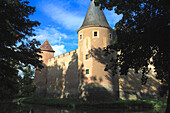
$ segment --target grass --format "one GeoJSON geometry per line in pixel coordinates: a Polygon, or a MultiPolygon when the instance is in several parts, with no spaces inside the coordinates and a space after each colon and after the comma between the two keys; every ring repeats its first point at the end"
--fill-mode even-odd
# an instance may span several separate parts
{"type": "Polygon", "coordinates": [[[129,100],[118,100],[121,102],[126,102],[124,103],[129,102],[140,102],[138,103],[143,102],[148,103],[152,105],[152,106],[156,108],[159,107],[166,107],[167,103],[167,100],[165,99],[159,99],[161,100],[153,99],[144,100],[140,100],[136,99],[138,100],[135,100],[131,99],[133,100],[127,99],[129,100]]]}
{"type": "Polygon", "coordinates": [[[13,102],[18,102],[28,104],[32,104],[45,105],[59,107],[70,108],[74,109],[92,107],[99,108],[121,108],[119,107],[126,109],[132,109],[147,108],[162,107],[166,107],[166,101],[165,99],[159,100],[120,100],[112,102],[84,102],[77,100],[71,99],[67,99],[51,98],[34,98],[30,97],[26,98],[27,97],[23,98],[17,99],[13,102]]]}
{"type": "Polygon", "coordinates": [[[143,100],[146,102],[150,103],[155,107],[166,107],[167,105],[167,100],[166,99],[162,99],[160,100],[143,100]]]}
{"type": "Polygon", "coordinates": [[[76,102],[77,103],[79,102],[75,100],[62,99],[56,98],[37,98],[27,97],[23,97],[25,98],[21,98],[14,101],[15,102],[24,103],[28,104],[32,104],[47,105],[51,106],[66,107],[71,107],[75,106],[76,102]]]}

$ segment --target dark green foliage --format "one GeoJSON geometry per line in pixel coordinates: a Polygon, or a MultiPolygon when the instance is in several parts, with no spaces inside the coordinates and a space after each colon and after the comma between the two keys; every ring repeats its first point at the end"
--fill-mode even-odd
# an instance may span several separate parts
{"type": "MultiPolygon", "coordinates": [[[[161,108],[151,109],[153,105],[147,102],[138,101],[128,101],[108,103],[82,103],[79,101],[71,100],[67,100],[63,99],[61,100],[52,98],[48,98],[42,99],[43,98],[40,98],[36,99],[25,99],[28,100],[24,102],[33,103],[35,104],[23,104],[19,105],[15,103],[7,104],[0,104],[0,108],[2,113],[62,113],[64,108],[64,113],[65,113],[65,111],[69,113],[83,113],[81,112],[88,113],[126,113],[130,112],[135,113],[137,112],[142,113],[164,113],[164,108],[161,108]],[[39,105],[34,105],[37,104],[39,105]]],[[[157,102],[155,101],[153,100],[153,102],[157,102]]]]}
{"type": "Polygon", "coordinates": [[[25,97],[32,96],[33,93],[35,89],[35,86],[33,80],[34,82],[33,74],[34,76],[34,71],[30,68],[25,68],[23,72],[23,77],[21,77],[20,82],[20,94],[18,95],[25,97]]]}
{"type": "Polygon", "coordinates": [[[9,99],[14,97],[14,95],[18,93],[18,81],[17,83],[18,75],[18,71],[17,69],[23,70],[23,68],[32,65],[36,67],[42,67],[41,63],[42,62],[38,60],[40,56],[40,55],[36,54],[40,52],[40,51],[41,50],[36,47],[41,44],[37,41],[35,39],[31,40],[28,39],[28,36],[35,36],[33,27],[40,25],[40,23],[36,21],[32,21],[29,19],[29,15],[31,15],[35,12],[35,8],[27,5],[30,3],[26,1],[22,2],[22,0],[0,0],[0,99],[9,99]]]}
{"type": "Polygon", "coordinates": [[[31,106],[27,105],[22,105],[22,106],[18,104],[14,103],[0,103],[0,105],[1,113],[31,113],[29,112],[33,113],[32,108],[31,110],[31,106]]]}
{"type": "Polygon", "coordinates": [[[123,16],[121,20],[116,24],[117,35],[118,35],[117,43],[113,46],[108,47],[108,49],[122,50],[120,55],[118,55],[118,60],[123,63],[120,65],[122,69],[121,70],[122,74],[126,74],[128,69],[131,68],[135,68],[137,73],[137,71],[142,67],[145,75],[149,70],[147,67],[150,63],[154,64],[156,68],[155,68],[158,74],[157,78],[163,80],[161,81],[167,83],[168,68],[169,58],[168,60],[169,54],[169,50],[168,37],[170,37],[170,27],[168,24],[170,20],[170,14],[167,12],[169,11],[168,0],[154,0],[156,1],[148,0],[139,0],[135,1],[131,0],[122,0],[124,1],[116,0],[95,0],[100,3],[102,8],[112,9],[113,7],[116,9],[114,9],[117,14],[123,14],[123,16]],[[153,62],[150,62],[150,59],[153,55],[153,62]]]}
{"type": "Polygon", "coordinates": [[[44,105],[53,106],[61,108],[61,107],[68,108],[77,109],[84,108],[95,109],[93,108],[110,109],[124,109],[129,110],[127,109],[135,110],[135,109],[137,110],[146,108],[150,109],[154,107],[165,107],[166,105],[166,100],[119,100],[111,102],[84,102],[79,100],[69,99],[50,98],[22,98],[18,100],[17,101],[17,102],[29,104],[33,104],[44,105]]]}
{"type": "Polygon", "coordinates": [[[106,89],[100,85],[99,84],[91,83],[92,84],[87,84],[85,87],[85,92],[87,93],[86,96],[87,101],[92,102],[105,102],[110,101],[110,103],[112,99],[113,101],[113,98],[110,92],[106,91],[108,90],[106,89]]]}
{"type": "Polygon", "coordinates": [[[15,96],[17,95],[19,87],[18,80],[19,82],[19,77],[17,76],[18,74],[18,70],[17,72],[16,67],[13,66],[12,63],[10,63],[7,65],[6,63],[5,67],[0,68],[1,69],[3,70],[0,70],[0,99],[10,99],[15,96]],[[10,67],[9,71],[5,71],[5,69],[8,67],[10,67]],[[6,74],[6,75],[4,74],[4,75],[1,73],[7,73],[6,74]],[[8,75],[8,77],[6,76],[7,75],[8,75]]]}
{"type": "MultiPolygon", "coordinates": [[[[110,10],[114,9],[116,14],[123,14],[122,18],[115,26],[117,33],[118,38],[117,43],[113,46],[108,47],[106,50],[108,53],[112,50],[121,51],[121,54],[117,56],[113,64],[110,68],[116,67],[117,66],[121,66],[121,71],[120,69],[121,74],[127,74],[129,68],[134,68],[137,74],[139,69],[143,69],[143,75],[141,79],[143,84],[145,84],[148,78],[144,75],[149,72],[148,64],[154,64],[157,74],[156,78],[161,80],[164,85],[168,87],[170,80],[170,63],[169,65],[170,52],[169,54],[170,48],[169,40],[170,34],[170,12],[169,0],[95,0],[97,4],[101,5],[101,9],[108,8],[106,9],[110,10]],[[151,56],[153,59],[153,61],[150,60],[151,56]]],[[[166,112],[169,113],[170,111],[170,107],[168,107],[166,112]]],[[[170,102],[170,98],[168,98],[168,105],[170,102]]],[[[167,87],[163,89],[168,89],[167,87]]],[[[169,89],[170,92],[170,86],[169,89]]]]}

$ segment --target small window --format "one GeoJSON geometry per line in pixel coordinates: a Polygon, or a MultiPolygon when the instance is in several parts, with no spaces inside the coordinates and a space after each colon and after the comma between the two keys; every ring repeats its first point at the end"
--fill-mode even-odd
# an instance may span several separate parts
{"type": "Polygon", "coordinates": [[[79,37],[81,41],[83,38],[83,34],[79,34],[81,35],[79,37]]]}
{"type": "Polygon", "coordinates": [[[82,34],[80,34],[80,39],[82,39],[82,34]]]}
{"type": "Polygon", "coordinates": [[[95,38],[99,38],[99,31],[97,30],[93,30],[92,33],[92,37],[95,38]]]}
{"type": "Polygon", "coordinates": [[[112,35],[113,34],[109,33],[109,39],[112,40],[112,35]]]}
{"type": "Polygon", "coordinates": [[[86,69],[86,74],[89,74],[89,69],[86,69]]]}
{"type": "Polygon", "coordinates": [[[86,55],[86,60],[90,59],[89,58],[89,55],[87,53],[86,55]]]}
{"type": "Polygon", "coordinates": [[[97,79],[94,75],[93,77],[92,75],[91,80],[96,81],[97,79]]]}
{"type": "Polygon", "coordinates": [[[94,37],[97,37],[98,33],[97,35],[97,31],[94,32],[94,37]]]}

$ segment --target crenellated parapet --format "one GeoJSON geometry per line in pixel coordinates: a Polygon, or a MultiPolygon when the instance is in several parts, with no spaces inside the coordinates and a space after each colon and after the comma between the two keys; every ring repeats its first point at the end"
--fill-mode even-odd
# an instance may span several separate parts
{"type": "Polygon", "coordinates": [[[78,54],[78,49],[74,50],[73,50],[69,52],[59,55],[53,58],[48,59],[48,61],[47,66],[51,66],[55,65],[55,62],[67,62],[67,60],[72,58],[73,55],[78,54]]]}

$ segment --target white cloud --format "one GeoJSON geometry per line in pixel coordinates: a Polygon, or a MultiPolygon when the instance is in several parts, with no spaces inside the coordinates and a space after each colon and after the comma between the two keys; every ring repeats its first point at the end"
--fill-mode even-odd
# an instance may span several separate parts
{"type": "Polygon", "coordinates": [[[52,47],[55,52],[54,56],[57,56],[66,52],[66,50],[64,45],[56,45],[52,46],[52,47]]]}
{"type": "MultiPolygon", "coordinates": [[[[63,27],[63,28],[74,31],[74,30],[78,30],[81,26],[85,17],[84,13],[85,14],[89,6],[91,1],[85,0],[62,0],[64,1],[53,0],[57,2],[53,2],[53,3],[49,1],[41,2],[38,7],[43,11],[43,13],[49,17],[55,22],[63,27]],[[76,8],[74,7],[75,6],[76,6],[76,8]],[[73,5],[74,4],[74,6],[73,5]]],[[[115,13],[114,12],[114,8],[112,11],[104,10],[106,16],[108,21],[112,28],[122,17],[122,15],[118,15],[115,13]]]]}
{"type": "Polygon", "coordinates": [[[78,43],[77,42],[77,35],[66,35],[65,33],[61,33],[59,28],[55,28],[51,26],[48,27],[39,29],[36,29],[35,31],[36,35],[35,37],[31,37],[32,40],[34,38],[41,42],[42,45],[46,40],[48,40],[55,52],[55,56],[65,53],[68,49],[70,52],[70,48],[77,48],[78,43]]]}
{"type": "Polygon", "coordinates": [[[58,43],[58,44],[62,43],[61,40],[64,39],[68,38],[69,37],[65,34],[60,32],[60,31],[53,27],[47,27],[44,29],[36,29],[35,34],[36,32],[36,36],[35,37],[31,37],[31,39],[35,38],[36,39],[39,41],[43,42],[42,43],[46,40],[47,40],[51,43],[49,44],[54,44],[58,43]]]}
{"type": "Polygon", "coordinates": [[[81,25],[84,19],[84,17],[80,16],[82,14],[79,12],[71,11],[71,7],[69,11],[68,8],[64,8],[64,6],[59,4],[57,5],[51,4],[45,3],[47,4],[43,4],[42,3],[41,8],[45,14],[51,18],[56,22],[61,25],[63,25],[61,26],[69,30],[77,30],[81,25]]]}

